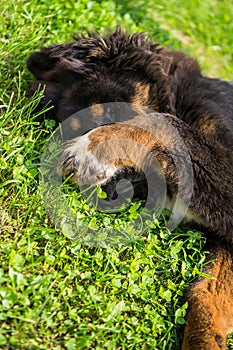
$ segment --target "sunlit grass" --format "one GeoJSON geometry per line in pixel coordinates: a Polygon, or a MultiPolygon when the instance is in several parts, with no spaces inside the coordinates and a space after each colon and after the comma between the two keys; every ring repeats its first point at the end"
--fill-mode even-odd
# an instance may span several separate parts
{"type": "MultiPolygon", "coordinates": [[[[111,1],[42,1],[2,0],[0,6],[1,11],[0,32],[0,112],[0,163],[1,173],[0,194],[1,229],[0,254],[0,349],[50,349],[54,350],[97,349],[179,349],[186,306],[182,298],[185,288],[196,276],[200,275],[205,258],[204,239],[200,233],[189,230],[179,229],[171,233],[166,229],[164,220],[154,219],[146,233],[127,244],[109,245],[105,247],[84,245],[77,239],[70,239],[66,226],[58,229],[46,210],[46,205],[40,185],[41,158],[45,145],[53,130],[54,123],[48,120],[40,125],[31,112],[39,100],[40,93],[29,100],[25,94],[32,78],[26,68],[25,62],[30,53],[45,44],[70,40],[73,32],[95,28],[102,31],[119,23],[133,31],[148,29],[151,36],[173,48],[182,48],[200,57],[205,71],[218,75],[232,79],[232,20],[228,21],[230,2],[223,1],[213,8],[211,1],[194,5],[203,7],[200,15],[185,3],[170,1],[169,6],[161,1],[139,1],[137,6],[131,2],[111,1]],[[211,7],[216,26],[209,23],[202,28],[201,24],[209,22],[211,7]],[[180,8],[174,15],[175,5],[180,8]],[[202,21],[198,26],[199,15],[202,21]]],[[[112,217],[108,214],[94,212],[82,202],[77,192],[63,189],[67,199],[67,204],[80,221],[80,213],[88,216],[88,224],[93,231],[101,223],[112,226],[112,217]]],[[[122,213],[117,224],[124,224],[126,217],[122,213]]],[[[137,215],[133,208],[130,214],[137,215]]]]}

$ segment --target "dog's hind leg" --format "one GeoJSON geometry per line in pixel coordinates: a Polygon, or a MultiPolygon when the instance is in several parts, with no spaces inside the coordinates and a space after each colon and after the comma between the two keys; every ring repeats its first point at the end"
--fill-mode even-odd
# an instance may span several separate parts
{"type": "Polygon", "coordinates": [[[208,259],[212,261],[206,268],[205,272],[212,276],[212,279],[205,278],[201,278],[189,288],[187,299],[189,304],[186,320],[186,324],[182,346],[182,350],[215,350],[226,349],[226,336],[233,331],[233,257],[231,251],[232,247],[224,247],[222,243],[209,248],[210,252],[208,259]]]}

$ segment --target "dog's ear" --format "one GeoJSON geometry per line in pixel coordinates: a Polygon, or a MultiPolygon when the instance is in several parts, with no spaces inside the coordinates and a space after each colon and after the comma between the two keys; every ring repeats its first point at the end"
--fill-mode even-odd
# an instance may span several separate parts
{"type": "Polygon", "coordinates": [[[81,76],[90,73],[91,68],[91,64],[84,64],[84,62],[78,59],[71,56],[66,57],[58,54],[58,55],[54,54],[50,48],[42,48],[41,51],[33,53],[27,60],[27,67],[33,74],[37,79],[47,81],[51,80],[58,82],[70,82],[74,79],[77,79],[77,76],[81,76]]]}
{"type": "Polygon", "coordinates": [[[43,75],[47,72],[53,70],[59,60],[59,57],[54,57],[50,54],[50,50],[47,48],[42,48],[41,51],[32,53],[28,59],[27,62],[27,66],[29,70],[37,79],[44,79],[43,75]]]}

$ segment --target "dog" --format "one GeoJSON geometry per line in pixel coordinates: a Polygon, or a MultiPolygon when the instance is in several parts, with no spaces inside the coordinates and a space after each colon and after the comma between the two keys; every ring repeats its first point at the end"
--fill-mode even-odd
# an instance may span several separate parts
{"type": "MultiPolygon", "coordinates": [[[[136,174],[141,174],[144,160],[142,154],[133,145],[135,141],[147,149],[153,157],[157,159],[166,179],[167,189],[166,204],[174,203],[178,189],[178,179],[176,160],[184,165],[179,193],[181,203],[189,205],[187,211],[180,205],[177,210],[189,226],[200,228],[206,236],[209,255],[206,260],[213,261],[205,267],[205,273],[210,274],[212,279],[199,278],[192,284],[187,292],[188,308],[182,350],[217,350],[226,348],[226,337],[233,329],[233,208],[232,204],[233,184],[233,86],[228,82],[203,76],[197,61],[180,52],[173,52],[148,40],[143,33],[131,35],[123,31],[121,27],[104,36],[91,32],[87,35],[75,35],[73,42],[45,47],[31,54],[27,61],[28,68],[36,78],[30,89],[30,96],[41,86],[45,86],[44,95],[37,108],[41,110],[47,105],[55,106],[46,112],[46,117],[62,122],[75,113],[89,107],[92,112],[101,122],[79,137],[72,140],[61,157],[60,167],[64,177],[71,176],[75,183],[91,182],[105,188],[109,200],[113,200],[116,193],[115,185],[119,178],[135,179],[136,174]],[[117,122],[104,122],[101,118],[104,114],[105,103],[120,102],[130,104],[134,113],[131,119],[117,122]],[[188,150],[191,165],[193,183],[191,197],[188,189],[190,174],[185,167],[184,148],[188,150]],[[121,145],[121,139],[128,140],[127,144],[121,145]]],[[[138,198],[145,195],[145,179],[140,176],[138,198]]]]}

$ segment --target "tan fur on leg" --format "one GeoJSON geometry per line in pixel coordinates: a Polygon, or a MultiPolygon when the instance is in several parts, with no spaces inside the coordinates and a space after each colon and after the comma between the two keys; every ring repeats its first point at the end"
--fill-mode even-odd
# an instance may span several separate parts
{"type": "Polygon", "coordinates": [[[226,337],[233,329],[233,281],[232,256],[230,252],[222,246],[217,246],[210,255],[210,259],[214,258],[217,260],[210,264],[205,272],[211,275],[214,279],[201,279],[194,284],[190,290],[188,295],[189,307],[182,348],[182,350],[215,350],[226,349],[226,337]]]}

